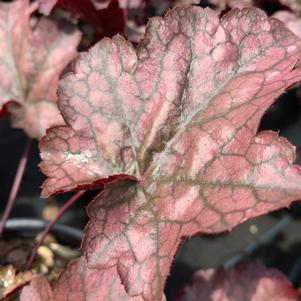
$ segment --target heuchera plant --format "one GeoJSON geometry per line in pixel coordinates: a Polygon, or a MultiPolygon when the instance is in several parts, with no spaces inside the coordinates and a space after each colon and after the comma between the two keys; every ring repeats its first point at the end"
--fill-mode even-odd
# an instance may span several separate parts
{"type": "MultiPolygon", "coordinates": [[[[301,72],[295,66],[300,59],[300,39],[284,27],[283,23],[275,19],[270,19],[261,11],[254,8],[231,11],[220,20],[214,11],[195,7],[174,9],[163,18],[153,18],[148,24],[144,38],[136,48],[120,36],[102,40],[87,53],[82,54],[76,65],[75,70],[60,82],[58,105],[67,125],[54,127],[41,140],[42,169],[48,177],[43,186],[43,197],[66,191],[93,188],[106,184],[104,189],[88,207],[89,222],[82,245],[85,257],[73,262],[54,285],[48,299],[61,300],[162,300],[164,284],[181,238],[199,233],[217,233],[229,230],[248,219],[285,206],[301,196],[301,171],[294,163],[294,149],[285,139],[270,131],[257,133],[260,118],[270,105],[284,90],[300,80],[301,72]]],[[[46,281],[38,279],[22,291],[22,301],[45,291],[46,281]]]]}
{"type": "MultiPolygon", "coordinates": [[[[287,140],[270,131],[257,133],[261,117],[278,96],[288,88],[301,80],[301,70],[298,63],[301,57],[301,40],[275,18],[268,19],[264,12],[255,8],[235,9],[220,18],[214,10],[197,7],[179,7],[171,10],[163,17],[152,18],[147,25],[144,37],[136,47],[119,35],[103,39],[77,59],[73,72],[60,80],[57,99],[56,88],[61,72],[75,56],[81,34],[72,26],[60,25],[43,17],[36,22],[29,16],[39,7],[24,0],[19,0],[11,3],[0,3],[0,39],[3,45],[0,68],[0,106],[4,105],[13,116],[15,126],[24,128],[29,136],[40,139],[48,127],[52,126],[40,142],[42,160],[40,167],[48,178],[43,185],[42,197],[46,197],[69,191],[102,189],[87,208],[89,219],[82,244],[83,255],[71,263],[54,283],[50,284],[44,276],[37,276],[22,291],[20,301],[158,301],[165,300],[163,290],[174,256],[183,237],[201,233],[218,233],[227,231],[249,219],[289,205],[301,196],[301,169],[294,164],[296,150],[287,140]]],[[[224,301],[298,300],[301,296],[281,275],[258,266],[248,266],[228,272],[201,272],[191,291],[186,288],[180,300],[200,300],[201,296],[224,301]],[[239,289],[227,290],[230,284],[243,277],[247,279],[239,289]]],[[[143,5],[144,1],[95,1],[41,0],[40,11],[48,14],[55,5],[69,9],[76,18],[90,21],[99,33],[104,29],[102,21],[96,22],[98,16],[114,6],[123,14],[127,7],[135,9],[143,5]]],[[[107,29],[108,35],[115,33],[107,29]]]]}

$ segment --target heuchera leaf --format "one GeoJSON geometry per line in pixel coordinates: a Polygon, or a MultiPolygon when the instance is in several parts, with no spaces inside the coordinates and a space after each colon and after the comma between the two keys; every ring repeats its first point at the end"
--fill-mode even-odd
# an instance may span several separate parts
{"type": "Polygon", "coordinates": [[[261,117],[274,100],[289,86],[301,79],[300,69],[293,69],[301,56],[301,41],[277,19],[268,20],[263,11],[253,8],[232,11],[220,20],[214,11],[197,7],[172,9],[164,18],[154,18],[149,22],[144,39],[136,49],[120,36],[102,40],[79,59],[75,71],[60,82],[59,95],[59,107],[68,125],[51,129],[41,141],[42,169],[48,177],[43,186],[43,197],[57,193],[96,185],[100,179],[107,178],[107,185],[88,207],[89,223],[86,229],[83,247],[90,268],[107,269],[115,266],[129,296],[141,296],[146,300],[160,300],[172,260],[182,237],[199,233],[215,233],[228,230],[250,218],[287,206],[301,195],[301,171],[293,163],[295,150],[285,139],[270,131],[256,134],[261,117]],[[118,180],[118,175],[128,175],[122,178],[118,180]],[[111,183],[111,175],[117,175],[111,183]]]}
{"type": "Polygon", "coordinates": [[[1,111],[0,109],[0,118],[7,116],[8,112],[7,114],[7,109],[5,107],[2,107],[1,111]]]}
{"type": "Polygon", "coordinates": [[[273,269],[268,269],[258,264],[241,264],[230,271],[226,271],[222,269],[214,270],[212,269],[203,271],[201,270],[194,274],[191,285],[185,287],[183,292],[180,297],[175,300],[177,301],[201,301],[199,300],[213,301],[296,301],[301,300],[301,296],[299,292],[293,288],[291,284],[285,276],[278,271],[273,269]]]}
{"type": "Polygon", "coordinates": [[[6,102],[13,101],[6,106],[13,119],[13,125],[19,128],[23,128],[29,136],[36,138],[40,138],[48,127],[59,124],[64,124],[63,120],[57,108],[57,87],[60,74],[65,67],[77,55],[76,48],[80,40],[81,35],[73,26],[65,24],[58,25],[51,21],[46,19],[41,19],[32,31],[30,24],[30,15],[31,11],[28,0],[19,0],[9,3],[0,2],[0,42],[2,46],[0,54],[0,75],[2,79],[0,83],[0,109],[6,102]]]}
{"type": "Polygon", "coordinates": [[[292,13],[287,11],[278,11],[272,16],[283,22],[288,29],[289,29],[295,34],[300,37],[301,37],[301,19],[297,17],[292,13]]]}
{"type": "Polygon", "coordinates": [[[124,287],[121,283],[115,266],[100,273],[99,270],[88,269],[85,257],[80,257],[69,264],[66,270],[60,275],[58,280],[53,285],[53,289],[51,289],[45,277],[39,277],[33,280],[30,285],[29,285],[22,290],[20,301],[99,301],[113,300],[120,301],[143,301],[142,297],[129,297],[125,291],[124,287]]]}
{"type": "Polygon", "coordinates": [[[100,300],[107,301],[105,300],[132,301],[143,301],[142,297],[129,297],[125,291],[124,287],[121,283],[115,267],[100,272],[99,270],[88,269],[85,257],[82,257],[72,262],[68,267],[60,276],[58,280],[54,285],[53,289],[55,298],[55,301],[96,301],[100,300]]]}

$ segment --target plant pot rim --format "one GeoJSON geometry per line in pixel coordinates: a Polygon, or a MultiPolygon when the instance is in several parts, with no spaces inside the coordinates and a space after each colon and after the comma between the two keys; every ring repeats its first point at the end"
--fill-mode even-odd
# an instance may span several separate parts
{"type": "MultiPolygon", "coordinates": [[[[37,232],[41,231],[47,226],[47,222],[44,221],[40,219],[32,218],[12,218],[7,220],[5,227],[6,231],[37,231],[37,232]]],[[[50,233],[52,233],[60,235],[64,235],[73,240],[78,242],[82,241],[83,231],[73,227],[59,223],[56,223],[53,227],[50,233]]]]}

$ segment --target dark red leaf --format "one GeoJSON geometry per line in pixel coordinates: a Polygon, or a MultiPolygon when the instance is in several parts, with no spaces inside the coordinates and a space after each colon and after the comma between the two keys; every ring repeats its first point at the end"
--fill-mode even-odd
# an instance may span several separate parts
{"type": "Polygon", "coordinates": [[[301,12],[301,2],[298,0],[280,0],[280,2],[281,4],[286,6],[290,8],[291,10],[297,14],[300,14],[301,12]]]}
{"type": "Polygon", "coordinates": [[[301,173],[299,167],[293,165],[295,150],[285,139],[272,132],[263,132],[256,135],[261,116],[283,91],[301,78],[301,71],[293,68],[301,57],[300,40],[275,19],[268,20],[262,11],[254,8],[232,11],[220,20],[214,11],[197,7],[172,9],[164,18],[154,18],[149,22],[144,40],[135,48],[120,36],[104,39],[80,58],[74,72],[61,81],[59,92],[59,106],[68,126],[51,128],[41,142],[42,169],[48,177],[43,186],[43,196],[79,188],[114,175],[126,174],[137,179],[118,179],[105,187],[88,208],[90,221],[86,229],[83,247],[90,268],[106,269],[116,267],[129,296],[141,296],[146,300],[161,300],[165,280],[175,253],[182,237],[199,233],[215,233],[229,230],[248,219],[288,205],[294,200],[301,197],[301,173]]]}
{"type": "Polygon", "coordinates": [[[173,6],[187,6],[195,4],[199,4],[200,2],[200,0],[170,0],[170,2],[171,2],[173,6]]]}
{"type": "Polygon", "coordinates": [[[0,111],[0,118],[7,116],[8,114],[6,107],[2,107],[2,109],[0,111]]]}
{"type": "Polygon", "coordinates": [[[123,33],[125,29],[126,13],[124,9],[120,8],[118,0],[105,1],[104,9],[98,10],[91,0],[83,0],[79,1],[67,0],[39,0],[40,4],[40,11],[45,14],[48,15],[55,5],[69,11],[76,17],[83,20],[92,25],[96,31],[98,35],[103,36],[111,36],[117,33],[123,33]]]}
{"type": "Polygon", "coordinates": [[[124,8],[134,9],[140,7],[141,5],[145,0],[83,0],[79,1],[67,0],[38,0],[40,4],[40,12],[46,15],[50,15],[49,14],[56,4],[61,5],[61,4],[66,5],[70,8],[70,7],[74,7],[70,10],[80,13],[79,7],[85,9],[85,5],[86,6],[90,7],[87,9],[92,10],[91,3],[94,5],[94,9],[100,10],[109,8],[107,7],[114,2],[118,3],[120,8],[126,9],[124,8]]]}
{"type": "MultiPolygon", "coordinates": [[[[141,3],[148,1],[146,0],[113,0],[114,1],[118,1],[120,7],[126,9],[134,9],[138,8],[143,4],[141,3]]],[[[93,0],[92,1],[97,9],[102,9],[107,8],[112,0],[93,0]]]]}
{"type": "Polygon", "coordinates": [[[292,285],[285,276],[276,270],[272,269],[268,269],[258,264],[242,264],[229,271],[222,270],[224,269],[199,271],[195,273],[191,285],[185,287],[183,293],[176,301],[199,301],[203,300],[210,301],[295,301],[299,301],[301,297],[300,293],[292,287],[292,285]]]}
{"type": "Polygon", "coordinates": [[[29,136],[36,138],[40,138],[48,127],[59,124],[64,124],[63,120],[57,108],[57,87],[60,74],[65,67],[77,55],[76,48],[80,38],[80,33],[72,26],[68,24],[58,24],[46,19],[41,19],[32,30],[30,24],[30,16],[31,10],[28,0],[19,0],[9,3],[0,2],[0,40],[2,47],[0,53],[0,75],[2,79],[0,83],[0,108],[7,103],[7,108],[13,119],[13,125],[19,128],[23,128],[29,136]]]}
{"type": "Polygon", "coordinates": [[[87,15],[86,21],[97,27],[97,32],[102,36],[108,36],[110,37],[117,33],[124,33],[126,25],[126,11],[120,8],[117,1],[111,1],[108,7],[102,10],[98,10],[96,15],[95,22],[90,15],[87,15]]]}

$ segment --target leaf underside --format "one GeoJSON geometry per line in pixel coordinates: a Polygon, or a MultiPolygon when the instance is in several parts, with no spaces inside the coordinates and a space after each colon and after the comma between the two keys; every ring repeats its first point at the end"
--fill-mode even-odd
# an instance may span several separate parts
{"type": "Polygon", "coordinates": [[[300,80],[300,70],[294,67],[301,57],[300,40],[277,19],[268,19],[263,11],[253,8],[232,10],[220,20],[214,11],[197,7],[172,9],[164,18],[154,18],[149,21],[144,38],[136,49],[120,36],[103,39],[87,53],[82,54],[73,72],[60,82],[59,95],[59,108],[68,126],[53,127],[41,141],[42,170],[48,177],[43,186],[43,197],[60,192],[86,188],[102,179],[108,179],[105,188],[88,207],[89,221],[82,246],[90,268],[97,269],[102,273],[114,267],[128,295],[141,297],[145,300],[161,300],[165,281],[173,258],[182,237],[202,233],[217,233],[231,229],[246,220],[289,205],[301,195],[301,170],[293,164],[295,157],[294,147],[276,133],[268,131],[257,134],[258,125],[264,112],[285,89],[300,80]]]}

